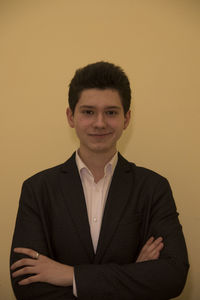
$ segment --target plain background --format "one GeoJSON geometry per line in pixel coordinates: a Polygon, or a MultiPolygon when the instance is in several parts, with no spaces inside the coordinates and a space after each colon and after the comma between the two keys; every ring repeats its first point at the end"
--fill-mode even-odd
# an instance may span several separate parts
{"type": "Polygon", "coordinates": [[[65,161],[78,146],[74,131],[67,126],[65,114],[67,103],[68,84],[76,69],[90,63],[101,60],[109,61],[122,66],[128,75],[133,89],[132,122],[119,143],[119,150],[129,160],[158,172],[169,179],[171,184],[183,227],[188,247],[191,267],[184,293],[177,299],[186,300],[197,300],[200,294],[199,279],[200,260],[199,256],[200,248],[199,230],[200,226],[200,205],[199,201],[200,163],[199,157],[200,149],[199,134],[200,104],[200,54],[200,1],[188,0],[158,1],[145,0],[32,0],[20,1],[5,0],[0,2],[0,147],[1,151],[0,160],[1,179],[0,184],[0,235],[1,239],[0,258],[0,299],[14,300],[9,277],[9,253],[22,182],[28,177],[37,172],[65,161]]]}

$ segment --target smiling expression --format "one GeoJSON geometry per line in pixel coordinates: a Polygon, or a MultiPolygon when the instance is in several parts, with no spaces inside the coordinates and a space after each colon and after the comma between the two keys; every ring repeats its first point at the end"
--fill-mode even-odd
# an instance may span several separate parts
{"type": "Polygon", "coordinates": [[[80,141],[80,149],[83,153],[84,151],[91,152],[95,152],[116,153],[116,144],[118,140],[122,134],[123,130],[127,128],[130,118],[130,110],[124,115],[124,110],[121,101],[121,99],[117,90],[107,89],[102,90],[98,89],[87,89],[82,91],[78,102],[75,108],[74,115],[69,107],[67,110],[67,114],[69,125],[76,130],[77,135],[80,141]]]}

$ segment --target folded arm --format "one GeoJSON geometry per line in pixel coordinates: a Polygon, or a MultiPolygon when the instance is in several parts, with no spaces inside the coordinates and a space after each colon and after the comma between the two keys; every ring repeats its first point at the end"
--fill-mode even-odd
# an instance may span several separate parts
{"type": "Polygon", "coordinates": [[[178,296],[183,289],[187,274],[188,268],[187,253],[183,236],[169,187],[165,185],[160,194],[153,201],[151,207],[151,218],[148,225],[148,231],[146,234],[146,243],[141,249],[135,262],[126,264],[112,263],[101,264],[97,265],[86,263],[68,265],[61,262],[56,262],[48,234],[45,230],[43,211],[39,208],[40,203],[34,200],[35,195],[31,188],[26,185],[23,189],[21,198],[13,241],[11,256],[12,274],[12,283],[17,299],[25,299],[52,300],[57,299],[62,300],[71,299],[75,299],[72,290],[72,278],[74,273],[78,296],[82,299],[115,299],[156,300],[167,299],[178,296]],[[14,248],[29,248],[33,251],[37,251],[42,254],[37,261],[32,258],[34,254],[26,253],[21,249],[16,249],[14,253],[14,248]],[[150,236],[161,237],[153,240],[150,236]]]}
{"type": "Polygon", "coordinates": [[[147,239],[149,236],[162,237],[164,245],[160,244],[162,250],[158,259],[147,260],[145,259],[140,260],[144,253],[141,251],[137,259],[138,263],[118,264],[114,263],[98,265],[87,265],[75,266],[74,271],[77,284],[77,292],[80,298],[86,299],[89,295],[97,300],[106,297],[106,299],[165,300],[176,297],[181,294],[185,284],[189,267],[186,247],[181,225],[179,224],[178,216],[170,187],[167,181],[162,178],[156,186],[146,209],[145,225],[146,231],[144,235],[147,239]],[[87,281],[83,280],[87,277],[87,281]]]}
{"type": "MultiPolygon", "coordinates": [[[[13,253],[19,253],[27,256],[27,258],[23,258],[17,261],[11,265],[12,278],[19,278],[19,276],[29,275],[28,277],[18,281],[18,285],[28,285],[34,283],[41,282],[63,287],[72,286],[73,282],[74,274],[74,267],[70,266],[57,262],[39,253],[32,249],[26,248],[15,248],[13,253]]],[[[140,252],[136,262],[140,262],[145,261],[158,259],[163,246],[162,238],[154,239],[152,236],[146,243],[140,252]]]]}

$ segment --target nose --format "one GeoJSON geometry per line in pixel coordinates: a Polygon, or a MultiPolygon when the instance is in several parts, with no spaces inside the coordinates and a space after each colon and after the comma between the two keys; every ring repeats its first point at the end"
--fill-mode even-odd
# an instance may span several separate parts
{"type": "Polygon", "coordinates": [[[97,114],[95,119],[94,121],[94,125],[93,123],[94,127],[99,128],[105,128],[106,124],[105,121],[105,117],[102,113],[98,113],[100,114],[97,114]]]}

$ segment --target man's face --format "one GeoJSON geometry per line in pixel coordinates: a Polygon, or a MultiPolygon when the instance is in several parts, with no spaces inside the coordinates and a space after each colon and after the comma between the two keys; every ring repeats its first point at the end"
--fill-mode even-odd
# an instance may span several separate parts
{"type": "Polygon", "coordinates": [[[76,130],[77,135],[80,141],[80,151],[87,151],[87,153],[95,152],[98,153],[114,153],[116,150],[116,144],[122,133],[124,129],[128,126],[130,118],[130,111],[125,114],[123,108],[119,94],[117,90],[107,89],[103,90],[97,89],[85,89],[81,94],[78,102],[75,108],[74,115],[68,107],[67,114],[69,125],[76,130]]]}

